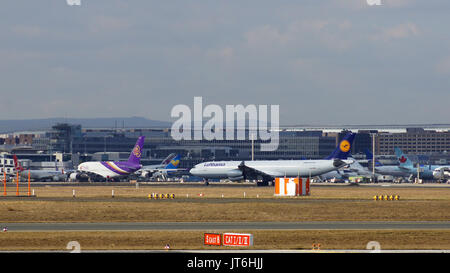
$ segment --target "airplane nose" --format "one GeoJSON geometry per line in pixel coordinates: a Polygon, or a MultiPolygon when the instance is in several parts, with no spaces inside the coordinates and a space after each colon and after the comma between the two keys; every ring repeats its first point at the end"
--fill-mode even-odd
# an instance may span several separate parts
{"type": "Polygon", "coordinates": [[[194,168],[191,168],[190,172],[189,170],[190,174],[195,175],[199,174],[198,173],[198,168],[197,170],[194,166],[194,168]]]}

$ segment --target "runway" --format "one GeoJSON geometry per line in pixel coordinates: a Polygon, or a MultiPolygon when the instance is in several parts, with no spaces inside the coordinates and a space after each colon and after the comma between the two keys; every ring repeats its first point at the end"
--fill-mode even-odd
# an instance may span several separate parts
{"type": "Polygon", "coordinates": [[[450,221],[376,221],[372,222],[368,221],[354,221],[350,222],[342,221],[318,221],[316,222],[120,222],[86,223],[0,223],[1,227],[7,227],[9,232],[24,232],[67,231],[141,231],[164,230],[176,231],[187,230],[202,230],[206,231],[225,230],[409,230],[413,229],[426,230],[434,229],[441,230],[450,229],[450,221]]]}

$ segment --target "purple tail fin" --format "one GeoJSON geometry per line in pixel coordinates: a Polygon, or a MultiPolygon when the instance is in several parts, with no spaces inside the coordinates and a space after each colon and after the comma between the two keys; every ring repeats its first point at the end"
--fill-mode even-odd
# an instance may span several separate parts
{"type": "Polygon", "coordinates": [[[135,164],[140,164],[140,160],[142,155],[142,150],[145,138],[145,136],[140,136],[137,141],[131,153],[130,154],[128,161],[128,163],[135,164]]]}

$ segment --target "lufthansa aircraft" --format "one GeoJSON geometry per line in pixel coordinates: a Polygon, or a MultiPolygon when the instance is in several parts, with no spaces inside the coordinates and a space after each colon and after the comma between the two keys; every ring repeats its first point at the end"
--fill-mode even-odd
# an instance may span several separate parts
{"type": "Polygon", "coordinates": [[[85,162],[78,165],[78,171],[85,174],[88,174],[89,176],[94,175],[100,176],[107,179],[114,178],[122,176],[127,176],[139,170],[142,166],[140,163],[142,149],[144,142],[145,136],[138,137],[138,139],[129,157],[128,161],[105,161],[85,162]]]}
{"type": "Polygon", "coordinates": [[[214,161],[201,163],[194,166],[190,171],[191,174],[205,179],[206,185],[209,179],[228,179],[232,181],[238,181],[248,179],[254,179],[263,180],[264,185],[265,184],[277,177],[302,177],[317,176],[335,170],[339,169],[354,162],[354,160],[342,159],[347,157],[350,152],[352,143],[355,136],[354,133],[348,133],[329,157],[319,160],[265,160],[243,161],[214,161]]]}

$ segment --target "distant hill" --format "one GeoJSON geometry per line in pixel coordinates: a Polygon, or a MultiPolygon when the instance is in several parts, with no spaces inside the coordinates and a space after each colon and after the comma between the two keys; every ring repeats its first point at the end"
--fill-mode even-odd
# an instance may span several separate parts
{"type": "Polygon", "coordinates": [[[52,126],[58,123],[81,124],[83,128],[121,128],[123,127],[128,128],[132,127],[134,128],[138,127],[149,128],[170,128],[171,122],[152,120],[141,117],[114,117],[112,118],[58,118],[36,119],[12,120],[0,120],[0,133],[9,133],[21,131],[35,131],[51,129],[52,126]]]}

